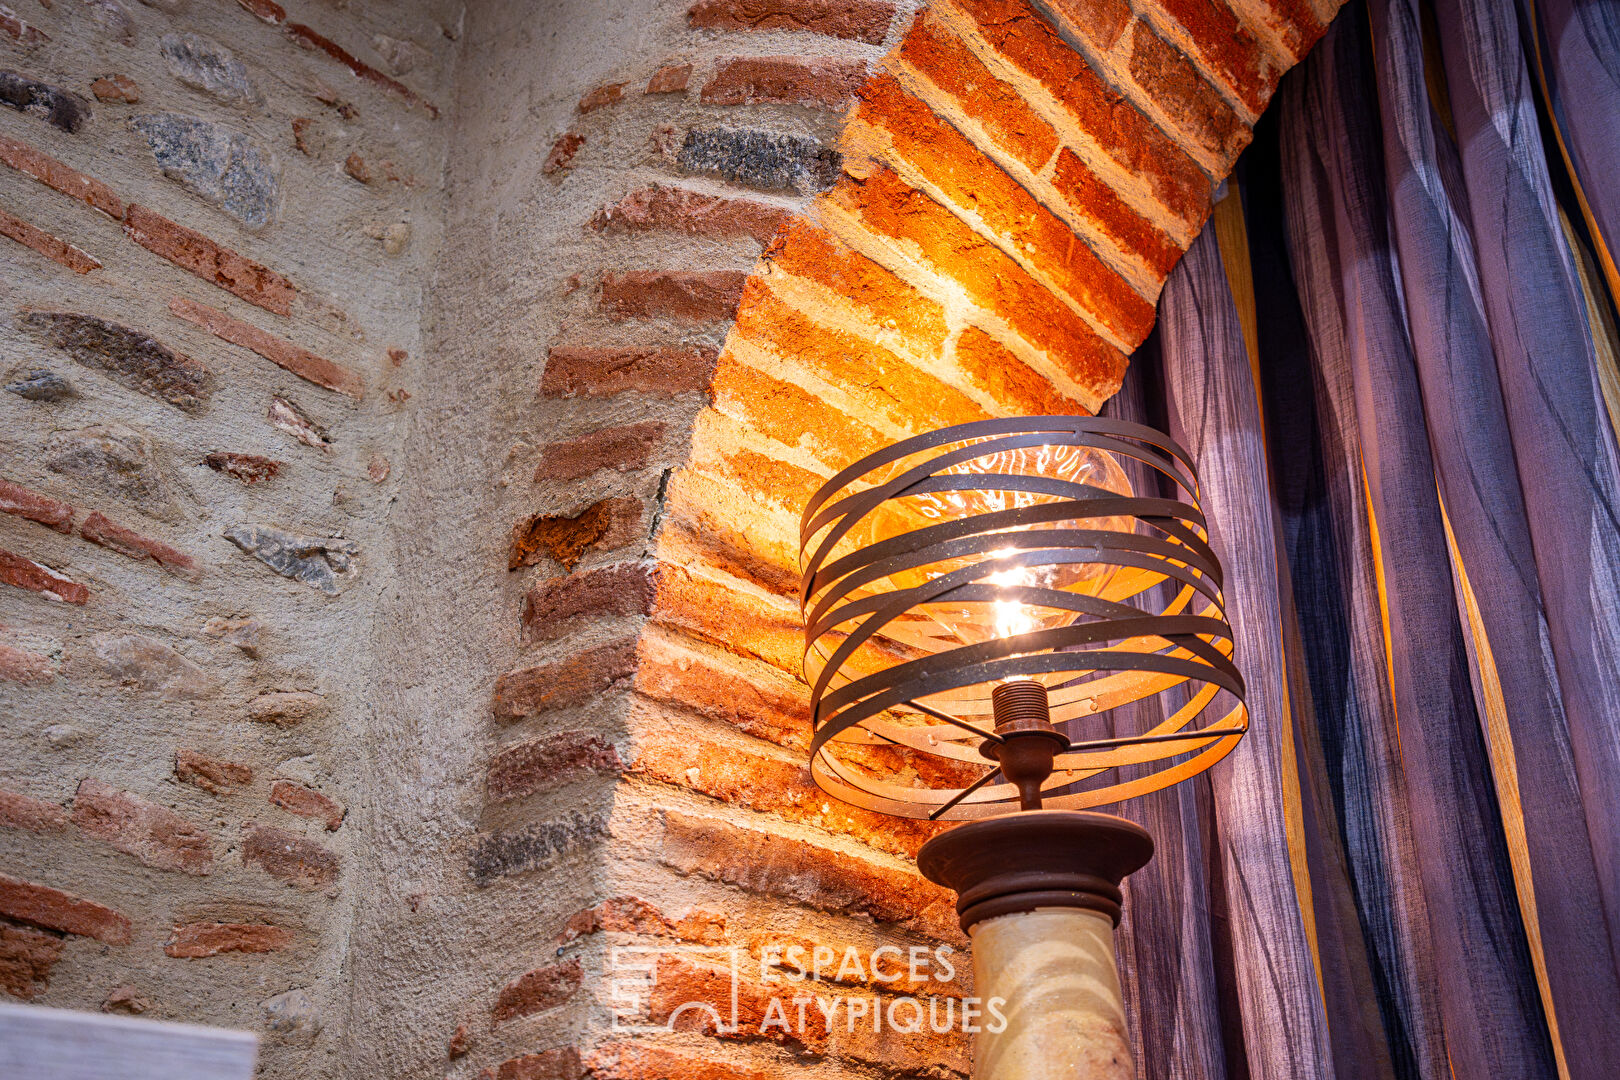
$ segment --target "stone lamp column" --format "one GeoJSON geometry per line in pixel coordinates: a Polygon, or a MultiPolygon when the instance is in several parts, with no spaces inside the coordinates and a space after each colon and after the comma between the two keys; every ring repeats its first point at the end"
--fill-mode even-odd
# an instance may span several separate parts
{"type": "Polygon", "coordinates": [[[974,1039],[974,1080],[1130,1080],[1135,1077],[1117,973],[1114,935],[1121,913],[1120,881],[1150,860],[1154,846],[1147,831],[1117,816],[1081,811],[1033,810],[964,824],[931,840],[919,853],[918,865],[925,878],[958,892],[958,915],[972,942],[976,994],[985,1008],[996,999],[1006,1024],[997,1032],[984,1025],[974,1039]]]}

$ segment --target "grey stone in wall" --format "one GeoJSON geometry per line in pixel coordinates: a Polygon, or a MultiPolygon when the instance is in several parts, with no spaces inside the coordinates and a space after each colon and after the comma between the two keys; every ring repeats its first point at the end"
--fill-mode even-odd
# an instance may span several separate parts
{"type": "Polygon", "coordinates": [[[104,35],[113,38],[126,45],[132,45],[137,41],[138,33],[136,25],[127,8],[116,0],[81,0],[84,7],[88,9],[91,20],[104,35]]]}
{"type": "Polygon", "coordinates": [[[246,68],[229,49],[205,37],[192,33],[164,35],[160,41],[160,51],[171,73],[183,83],[229,104],[258,103],[261,97],[249,78],[246,68]]]}
{"type": "Polygon", "coordinates": [[[120,424],[94,426],[62,434],[53,443],[45,465],[54,472],[83,480],[105,493],[127,500],[152,517],[171,522],[179,517],[179,508],[165,476],[157,463],[152,440],[142,432],[120,424]]]}
{"type": "Polygon", "coordinates": [[[0,101],[19,111],[37,116],[53,126],[70,133],[79,131],[92,115],[91,107],[87,100],[67,90],[41,82],[11,71],[0,71],[0,101]]]}
{"type": "Polygon", "coordinates": [[[34,312],[22,312],[17,323],[65,352],[82,365],[103,371],[122,385],[167,402],[190,413],[202,408],[210,379],[209,369],[136,329],[88,315],[69,312],[34,312]]]}
{"type": "Polygon", "coordinates": [[[69,380],[47,369],[37,368],[18,368],[11,373],[11,381],[7,383],[6,390],[27,400],[39,402],[56,402],[75,397],[76,393],[69,380]]]}
{"type": "Polygon", "coordinates": [[[217,691],[217,683],[207,672],[172,648],[156,640],[142,635],[103,633],[92,638],[92,647],[103,671],[126,687],[157,694],[167,700],[194,700],[209,697],[217,691]]]}
{"type": "Polygon", "coordinates": [[[197,118],[169,113],[135,116],[128,123],[145,137],[150,150],[165,175],[179,182],[182,186],[240,220],[249,229],[258,230],[273,221],[279,189],[270,154],[230,127],[197,118]]]}
{"type": "Polygon", "coordinates": [[[840,153],[813,138],[758,130],[718,127],[711,129],[693,129],[688,132],[678,155],[678,165],[688,172],[718,176],[726,180],[774,190],[792,190],[809,194],[830,188],[836,180],[842,163],[840,153]]]}
{"type": "Polygon", "coordinates": [[[519,874],[543,867],[569,852],[608,836],[607,820],[601,815],[586,815],[576,811],[564,819],[530,826],[517,831],[484,835],[469,854],[469,875],[475,885],[482,888],[503,877],[519,874]]]}
{"type": "Polygon", "coordinates": [[[339,579],[355,572],[354,559],[359,553],[359,546],[351,541],[339,538],[317,538],[292,534],[270,526],[244,524],[227,529],[224,535],[243,551],[254,556],[281,575],[307,584],[329,595],[336,595],[339,590],[339,579]]]}

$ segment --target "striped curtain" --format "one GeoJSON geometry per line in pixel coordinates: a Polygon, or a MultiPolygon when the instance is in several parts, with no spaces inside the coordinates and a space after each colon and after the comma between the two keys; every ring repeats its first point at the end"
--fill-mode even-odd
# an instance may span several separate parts
{"type": "Polygon", "coordinates": [[[1228,591],[1254,726],[1240,751],[1203,779],[1120,808],[1156,831],[1166,866],[1133,879],[1121,947],[1141,1076],[1158,1078],[1620,1078],[1620,395],[1613,238],[1620,237],[1620,0],[1356,0],[1282,87],[1203,234],[1164,287],[1159,322],[1109,412],[1165,427],[1197,456],[1228,591]]]}

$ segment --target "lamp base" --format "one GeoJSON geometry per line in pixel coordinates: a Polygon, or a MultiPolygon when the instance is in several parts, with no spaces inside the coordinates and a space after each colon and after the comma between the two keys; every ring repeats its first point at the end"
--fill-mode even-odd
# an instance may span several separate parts
{"type": "Polygon", "coordinates": [[[972,939],[976,993],[989,1015],[1005,1018],[1000,1026],[985,1024],[975,1036],[973,1080],[1133,1080],[1135,1075],[1118,979],[1113,932],[1121,915],[1121,880],[1148,862],[1153,850],[1152,838],[1139,825],[1109,814],[1043,809],[970,822],[939,835],[921,848],[917,865],[927,879],[958,892],[957,914],[972,939]]]}
{"type": "Polygon", "coordinates": [[[976,923],[996,916],[1048,907],[1090,909],[1104,914],[1117,926],[1121,912],[1120,881],[1149,861],[1153,852],[1152,838],[1143,827],[1118,816],[1085,811],[1033,810],[964,823],[928,841],[918,853],[918,868],[925,878],[958,892],[957,910],[964,932],[970,932],[976,923]]]}

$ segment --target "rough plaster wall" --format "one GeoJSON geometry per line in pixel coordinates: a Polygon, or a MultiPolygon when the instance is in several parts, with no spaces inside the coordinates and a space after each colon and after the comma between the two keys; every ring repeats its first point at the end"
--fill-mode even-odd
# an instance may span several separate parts
{"type": "MultiPolygon", "coordinates": [[[[435,364],[423,347],[420,313],[441,240],[447,122],[294,41],[285,23],[302,21],[378,71],[390,70],[430,102],[450,97],[459,3],[295,3],[280,26],[232,3],[12,3],[37,33],[0,34],[0,69],[46,85],[29,95],[77,95],[92,115],[70,133],[35,112],[0,107],[0,134],[106,184],[118,195],[286,277],[297,294],[281,315],[184,270],[127,238],[118,221],[30,176],[13,150],[0,170],[0,208],[100,261],[82,275],[14,239],[0,239],[0,380],[15,385],[42,371],[72,386],[73,396],[53,402],[0,391],[0,479],[71,505],[74,533],[61,533],[16,513],[0,514],[0,548],[49,567],[89,589],[85,604],[57,603],[30,589],[0,585],[0,635],[14,679],[0,682],[7,759],[1,764],[0,909],[30,922],[0,919],[7,987],[47,1006],[120,1010],[259,1031],[265,1077],[346,1076],[350,990],[345,965],[357,912],[377,910],[371,861],[399,832],[375,769],[392,762],[357,752],[365,733],[391,724],[372,686],[397,630],[376,616],[399,593],[394,544],[410,540],[397,498],[412,487],[411,434],[419,384],[435,364]],[[276,179],[269,223],[258,229],[165,176],[131,118],[168,112],[224,125],[259,150],[276,179]],[[206,367],[211,384],[191,411],[123,384],[116,373],[83,364],[27,327],[28,310],[71,312],[121,324],[206,367]],[[223,536],[244,523],[355,543],[360,555],[335,596],[277,573],[223,536]],[[174,297],[200,303],[358,374],[361,400],[325,389],[170,312],[174,297]],[[191,34],[235,57],[251,89],[211,92],[184,82],[165,57],[166,35],[191,34]],[[194,561],[195,575],[88,542],[93,511],[194,561]],[[292,402],[331,437],[329,451],[304,445],[266,420],[274,397],[292,402]],[[213,452],[255,455],[282,463],[275,477],[249,485],[203,464],[213,452]],[[305,860],[246,862],[250,822],[282,831],[305,860]],[[151,460],[115,466],[81,445],[92,427],[113,428],[151,460]],[[176,772],[180,750],[242,767],[208,791],[176,772]],[[252,719],[269,691],[310,692],[308,715],[278,723],[252,719]],[[116,911],[101,923],[75,921],[57,896],[26,893],[18,880],[61,891],[116,911]],[[96,101],[91,82],[109,74],[133,80],[140,101],[96,101]],[[256,644],[246,649],[208,632],[209,620],[252,620],[256,644]],[[142,638],[143,656],[119,668],[97,653],[128,634],[142,638]],[[280,799],[323,816],[302,817],[269,800],[275,780],[286,780],[280,799]],[[140,802],[79,786],[89,777],[140,802]],[[334,831],[324,816],[349,811],[334,831]]],[[[114,367],[131,363],[129,340],[109,346],[114,367]]]]}
{"type": "MultiPolygon", "coordinates": [[[[488,674],[526,662],[563,660],[621,640],[643,622],[637,615],[575,625],[548,641],[523,642],[518,619],[526,586],[558,569],[545,557],[536,569],[505,570],[513,522],[550,514],[567,519],[607,499],[634,507],[618,542],[584,552],[580,573],[648,553],[667,470],[685,457],[692,420],[707,398],[699,391],[566,396],[540,392],[548,344],[560,341],[591,347],[718,349],[727,323],[617,317],[601,310],[601,276],[664,266],[747,273],[762,247],[752,236],[608,235],[589,224],[601,207],[672,173],[675,133],[715,116],[695,98],[701,78],[730,44],[687,25],[688,2],[664,0],[628,4],[534,3],[474,5],[468,12],[450,168],[451,219],[435,292],[434,352],[443,370],[419,401],[418,476],[424,551],[402,559],[402,574],[439,574],[445,560],[459,560],[455,581],[402,589],[405,605],[430,622],[439,595],[457,614],[424,632],[459,656],[452,674],[411,674],[420,687],[404,710],[432,727],[430,765],[456,792],[435,797],[429,777],[398,801],[419,806],[441,797],[458,815],[426,858],[423,918],[394,925],[378,910],[374,932],[397,943],[387,960],[371,948],[356,949],[357,996],[391,1003],[377,1047],[393,1046],[400,1026],[441,1054],[455,1028],[465,1025],[469,1055],[451,1066],[457,1076],[506,1063],[504,1075],[573,1075],[578,1057],[608,1030],[605,942],[595,935],[560,949],[570,919],[612,897],[647,890],[690,906],[704,895],[641,862],[658,835],[645,797],[616,782],[608,764],[627,745],[629,702],[622,693],[590,693],[536,720],[490,720],[488,674]],[[561,442],[624,425],[665,425],[634,466],[594,468],[554,483],[546,452],[561,442]],[[501,752],[560,732],[585,753],[549,763],[515,796],[486,798],[487,767],[501,752]],[[653,71],[695,64],[691,93],[643,94],[653,71]],[[625,97],[607,109],[581,109],[580,96],[594,87],[620,83],[625,97]],[[571,131],[584,140],[565,168],[546,168],[558,139],[571,131]],[[408,942],[413,962],[400,968],[398,942],[408,942]],[[454,535],[427,525],[456,520],[454,535]]],[[[839,111],[769,109],[772,130],[832,139],[839,111]]],[[[760,193],[761,201],[781,215],[804,206],[805,194],[760,193]]],[[[392,1072],[405,1060],[392,1048],[364,1061],[392,1072]]],[[[759,46],[803,50],[802,40],[766,34],[759,46]]],[[[723,185],[699,178],[693,190],[724,191],[723,185]]],[[[843,52],[865,57],[872,47],[854,44],[843,52]]],[[[418,748],[401,738],[400,761],[418,748]]]]}

